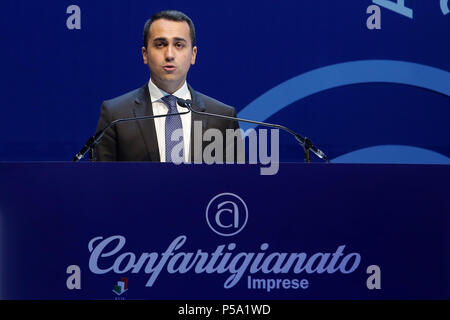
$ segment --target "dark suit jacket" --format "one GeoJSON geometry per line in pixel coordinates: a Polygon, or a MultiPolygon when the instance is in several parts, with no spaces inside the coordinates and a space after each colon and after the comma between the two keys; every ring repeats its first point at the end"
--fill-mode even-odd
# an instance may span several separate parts
{"type": "MultiPolygon", "coordinates": [[[[159,149],[157,139],[155,127],[153,118],[148,120],[131,121],[118,123],[106,131],[102,139],[96,148],[96,160],[101,161],[160,161],[159,149]]],[[[97,132],[103,129],[111,122],[117,119],[139,117],[153,115],[152,106],[148,87],[148,83],[140,88],[110,100],[104,101],[101,107],[100,116],[97,128],[97,132]]],[[[221,131],[225,140],[225,130],[239,128],[238,122],[236,121],[212,117],[191,113],[191,144],[190,157],[192,162],[195,159],[201,159],[201,155],[205,147],[209,142],[203,142],[201,148],[195,147],[194,130],[194,121],[202,121],[203,132],[210,128],[215,128],[221,131]]],[[[192,107],[194,110],[236,117],[236,113],[235,109],[207,96],[195,91],[188,85],[190,91],[193,103],[192,107]]],[[[224,161],[226,155],[224,147],[224,161]]]]}

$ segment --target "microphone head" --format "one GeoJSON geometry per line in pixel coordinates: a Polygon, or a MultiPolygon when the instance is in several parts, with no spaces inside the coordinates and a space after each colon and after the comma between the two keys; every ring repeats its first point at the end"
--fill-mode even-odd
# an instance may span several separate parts
{"type": "Polygon", "coordinates": [[[186,108],[190,110],[192,105],[192,101],[188,99],[187,100],[179,98],[177,98],[177,101],[181,107],[186,108]]]}

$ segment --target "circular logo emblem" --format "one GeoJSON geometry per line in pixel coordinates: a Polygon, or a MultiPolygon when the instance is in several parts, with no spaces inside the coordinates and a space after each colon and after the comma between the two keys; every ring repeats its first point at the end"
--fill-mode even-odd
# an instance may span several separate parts
{"type": "Polygon", "coordinates": [[[244,201],[238,196],[232,193],[222,193],[212,198],[206,209],[206,219],[209,226],[215,233],[224,236],[233,236],[240,232],[246,225],[248,218],[248,210],[244,201]]]}

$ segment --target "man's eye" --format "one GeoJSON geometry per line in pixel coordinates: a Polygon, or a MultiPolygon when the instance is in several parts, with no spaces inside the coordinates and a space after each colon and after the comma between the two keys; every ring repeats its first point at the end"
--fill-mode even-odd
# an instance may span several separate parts
{"type": "Polygon", "coordinates": [[[155,45],[155,47],[160,48],[164,46],[164,43],[162,42],[156,42],[155,45]]]}
{"type": "Polygon", "coordinates": [[[180,42],[179,42],[174,45],[178,48],[183,48],[184,46],[184,44],[180,42]]]}

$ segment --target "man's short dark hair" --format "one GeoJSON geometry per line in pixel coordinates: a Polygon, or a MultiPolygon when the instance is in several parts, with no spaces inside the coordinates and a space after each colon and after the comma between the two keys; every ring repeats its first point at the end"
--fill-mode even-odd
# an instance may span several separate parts
{"type": "Polygon", "coordinates": [[[160,19],[164,19],[172,21],[182,22],[186,22],[189,26],[192,45],[193,48],[196,44],[195,28],[193,23],[191,19],[185,14],[179,11],[175,10],[165,10],[159,12],[155,14],[145,23],[143,35],[143,44],[145,48],[147,48],[148,42],[148,36],[150,27],[153,22],[160,19]]]}

